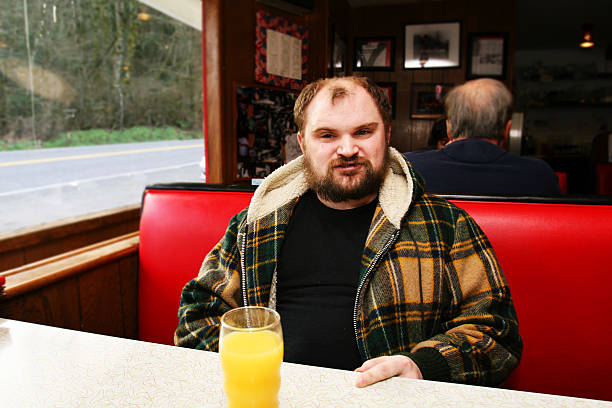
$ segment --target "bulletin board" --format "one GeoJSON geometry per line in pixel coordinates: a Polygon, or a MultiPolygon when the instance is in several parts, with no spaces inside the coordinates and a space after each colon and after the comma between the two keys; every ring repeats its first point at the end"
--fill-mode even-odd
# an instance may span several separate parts
{"type": "Polygon", "coordinates": [[[300,90],[305,86],[307,73],[309,37],[307,29],[282,17],[275,16],[260,10],[256,12],[255,74],[255,81],[261,83],[272,86],[300,90]]]}
{"type": "Polygon", "coordinates": [[[285,151],[285,142],[290,138],[294,138],[297,131],[293,118],[293,108],[298,94],[293,91],[269,87],[234,84],[235,111],[234,116],[236,147],[235,151],[236,167],[235,180],[238,181],[265,177],[286,162],[285,151]]]}

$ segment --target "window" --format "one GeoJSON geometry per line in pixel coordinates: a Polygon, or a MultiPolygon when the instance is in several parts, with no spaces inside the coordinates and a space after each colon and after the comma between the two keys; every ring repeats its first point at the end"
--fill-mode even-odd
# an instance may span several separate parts
{"type": "MultiPolygon", "coordinates": [[[[176,12],[151,7],[135,0],[22,0],[3,3],[0,39],[0,232],[126,205],[139,203],[144,186],[155,182],[200,181],[200,161],[203,155],[202,108],[201,32],[176,12]]],[[[200,8],[200,0],[179,2],[200,8]]]]}

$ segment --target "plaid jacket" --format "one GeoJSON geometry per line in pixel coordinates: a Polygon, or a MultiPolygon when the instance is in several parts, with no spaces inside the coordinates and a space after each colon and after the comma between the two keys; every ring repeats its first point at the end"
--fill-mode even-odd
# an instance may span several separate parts
{"type": "MultiPolygon", "coordinates": [[[[467,213],[443,199],[423,193],[422,180],[398,152],[391,148],[392,163],[379,192],[379,202],[374,214],[361,260],[360,283],[357,291],[354,312],[355,337],[363,361],[382,355],[405,354],[417,363],[425,379],[485,385],[499,385],[519,363],[523,344],[518,332],[518,324],[509,289],[490,244],[482,231],[467,213]]],[[[232,218],[224,236],[204,260],[199,275],[183,288],[179,310],[179,324],[175,333],[175,343],[180,346],[217,351],[220,316],[232,308],[244,305],[275,306],[276,275],[276,262],[294,206],[308,187],[302,172],[303,158],[298,158],[269,175],[256,191],[249,207],[232,218]]]]}

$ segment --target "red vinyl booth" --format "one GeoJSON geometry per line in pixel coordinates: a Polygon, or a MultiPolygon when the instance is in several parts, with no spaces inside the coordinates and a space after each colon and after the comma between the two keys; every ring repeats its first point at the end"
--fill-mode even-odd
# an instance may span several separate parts
{"type": "Polygon", "coordinates": [[[596,193],[603,195],[612,195],[612,163],[598,163],[596,166],[596,193]]]}
{"type": "MultiPolygon", "coordinates": [[[[612,202],[600,200],[595,204],[584,202],[570,202],[567,197],[551,202],[547,199],[508,198],[449,196],[450,200],[471,214],[490,239],[510,286],[519,320],[519,327],[524,343],[523,359],[504,386],[512,389],[598,399],[612,400],[611,374],[612,355],[607,348],[607,341],[612,338],[612,322],[610,288],[612,281],[609,251],[612,246],[612,202]]],[[[144,193],[140,226],[139,305],[139,339],[172,345],[181,288],[197,274],[203,258],[222,236],[232,215],[248,205],[254,189],[200,184],[171,184],[148,187],[144,193]]]]}
{"type": "Polygon", "coordinates": [[[557,175],[560,188],[563,193],[564,194],[568,194],[567,174],[566,172],[555,172],[556,176],[557,175]]]}

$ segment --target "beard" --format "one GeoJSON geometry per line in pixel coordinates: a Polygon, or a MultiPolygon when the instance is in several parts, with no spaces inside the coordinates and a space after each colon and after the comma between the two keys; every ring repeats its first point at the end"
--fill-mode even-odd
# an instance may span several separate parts
{"type": "Polygon", "coordinates": [[[377,193],[385,177],[388,168],[389,154],[388,148],[386,149],[382,166],[375,171],[370,160],[358,159],[356,155],[352,157],[341,157],[330,162],[324,175],[317,174],[309,156],[305,153],[305,175],[309,187],[323,199],[336,203],[351,200],[358,200],[373,194],[377,193]],[[337,178],[343,179],[350,178],[346,183],[342,183],[342,180],[337,180],[334,174],[335,167],[347,167],[353,165],[362,165],[363,167],[352,173],[337,178]]]}

